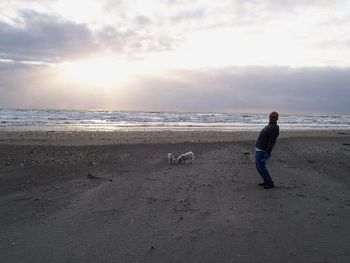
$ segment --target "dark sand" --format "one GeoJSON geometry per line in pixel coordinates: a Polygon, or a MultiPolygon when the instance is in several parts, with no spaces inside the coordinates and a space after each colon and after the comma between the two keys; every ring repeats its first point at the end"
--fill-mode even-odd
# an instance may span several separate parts
{"type": "Polygon", "coordinates": [[[350,263],[350,131],[308,132],[282,132],[275,147],[269,167],[277,188],[266,190],[256,185],[260,180],[254,166],[253,149],[256,132],[53,132],[0,132],[0,262],[229,262],[343,262],[350,263]],[[182,153],[191,150],[197,155],[195,164],[168,166],[167,161],[167,152],[182,153]]]}

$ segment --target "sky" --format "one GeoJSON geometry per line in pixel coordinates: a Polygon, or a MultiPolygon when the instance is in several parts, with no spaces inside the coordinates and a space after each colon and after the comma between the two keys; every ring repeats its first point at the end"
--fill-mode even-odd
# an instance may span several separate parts
{"type": "Polygon", "coordinates": [[[350,107],[348,101],[350,97],[350,0],[218,0],[60,0],[0,0],[0,108],[91,109],[184,111],[207,112],[267,112],[274,110],[287,113],[328,114],[341,114],[350,115],[350,107]]]}

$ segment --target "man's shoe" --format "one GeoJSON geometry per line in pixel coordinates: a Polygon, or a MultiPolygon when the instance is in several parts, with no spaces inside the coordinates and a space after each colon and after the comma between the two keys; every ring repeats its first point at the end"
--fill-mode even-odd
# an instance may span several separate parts
{"type": "Polygon", "coordinates": [[[273,184],[265,184],[264,187],[266,189],[270,189],[275,187],[275,185],[273,184]]]}
{"type": "Polygon", "coordinates": [[[265,186],[266,184],[264,181],[263,183],[259,183],[258,186],[265,186]]]}

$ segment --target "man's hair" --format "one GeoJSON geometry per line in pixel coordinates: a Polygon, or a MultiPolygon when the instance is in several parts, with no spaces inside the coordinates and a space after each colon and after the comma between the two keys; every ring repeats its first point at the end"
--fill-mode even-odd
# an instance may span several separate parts
{"type": "Polygon", "coordinates": [[[269,116],[270,119],[278,120],[279,115],[278,112],[274,111],[272,111],[269,116]]]}

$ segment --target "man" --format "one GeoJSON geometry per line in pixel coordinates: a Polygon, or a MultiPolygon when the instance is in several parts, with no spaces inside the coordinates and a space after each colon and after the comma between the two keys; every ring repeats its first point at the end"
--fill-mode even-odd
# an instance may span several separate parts
{"type": "Polygon", "coordinates": [[[269,124],[263,128],[259,135],[255,145],[256,155],[255,154],[256,160],[256,167],[259,173],[263,180],[263,183],[259,183],[259,186],[263,186],[266,189],[274,188],[275,186],[273,181],[266,167],[266,162],[270,159],[272,150],[279,134],[279,126],[277,125],[277,121],[279,116],[277,112],[274,111],[269,114],[269,124]]]}

